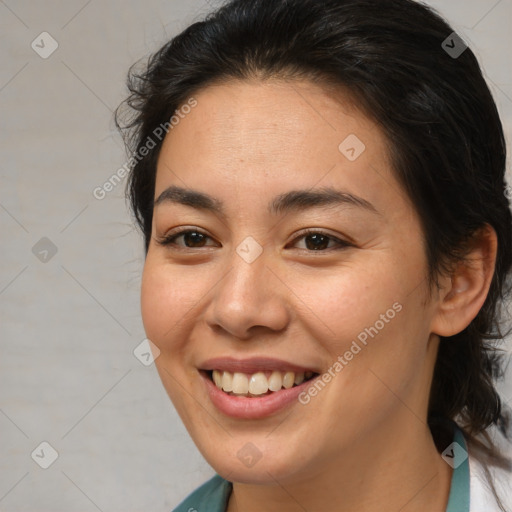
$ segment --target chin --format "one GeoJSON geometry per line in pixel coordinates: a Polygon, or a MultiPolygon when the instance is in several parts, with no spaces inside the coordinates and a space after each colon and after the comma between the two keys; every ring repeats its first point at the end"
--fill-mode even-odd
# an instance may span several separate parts
{"type": "Polygon", "coordinates": [[[245,443],[237,443],[230,456],[219,453],[207,453],[203,452],[203,456],[218,474],[227,480],[247,484],[274,484],[278,481],[286,481],[293,478],[300,469],[297,465],[300,461],[303,465],[305,459],[297,457],[297,452],[288,454],[282,450],[270,448],[260,450],[249,441],[245,443]]]}

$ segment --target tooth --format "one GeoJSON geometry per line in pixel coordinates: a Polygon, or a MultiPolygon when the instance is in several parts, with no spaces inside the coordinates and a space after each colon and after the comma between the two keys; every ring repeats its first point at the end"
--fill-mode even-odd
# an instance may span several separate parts
{"type": "Polygon", "coordinates": [[[263,372],[257,372],[250,377],[248,391],[252,394],[258,395],[266,393],[268,390],[268,382],[266,377],[263,372]]]}
{"type": "Polygon", "coordinates": [[[295,376],[294,372],[287,372],[284,374],[283,381],[283,387],[285,387],[287,389],[292,387],[294,383],[294,380],[295,376]]]}
{"type": "Polygon", "coordinates": [[[217,370],[214,370],[213,373],[213,380],[215,384],[218,388],[222,388],[223,377],[221,372],[217,370]]]}
{"type": "Polygon", "coordinates": [[[267,378],[264,372],[257,372],[252,375],[237,372],[233,373],[227,371],[217,370],[213,370],[212,374],[212,378],[216,386],[228,393],[239,395],[263,395],[269,391],[276,392],[283,388],[288,389],[303,382],[306,378],[310,378],[314,372],[289,372],[272,371],[271,375],[267,378]]]}
{"type": "Polygon", "coordinates": [[[295,375],[294,383],[297,385],[301,384],[304,381],[305,375],[303,372],[300,372],[295,375]]]}
{"type": "Polygon", "coordinates": [[[249,381],[247,377],[244,373],[235,372],[233,375],[232,384],[232,389],[233,393],[244,394],[248,393],[249,389],[249,381]]]}
{"type": "Polygon", "coordinates": [[[282,376],[281,372],[277,371],[273,371],[268,380],[268,388],[272,391],[278,391],[282,388],[283,382],[282,376]]]}
{"type": "Polygon", "coordinates": [[[233,391],[233,376],[230,372],[224,371],[222,375],[222,389],[227,392],[233,391]]]}

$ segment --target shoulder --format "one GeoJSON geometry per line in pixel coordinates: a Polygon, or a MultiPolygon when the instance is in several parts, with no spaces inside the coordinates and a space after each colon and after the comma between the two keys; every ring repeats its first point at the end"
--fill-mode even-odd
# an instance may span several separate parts
{"type": "Polygon", "coordinates": [[[177,506],[172,512],[201,512],[207,510],[210,512],[225,512],[232,487],[232,483],[222,478],[219,474],[213,477],[191,493],[188,497],[177,506]]]}

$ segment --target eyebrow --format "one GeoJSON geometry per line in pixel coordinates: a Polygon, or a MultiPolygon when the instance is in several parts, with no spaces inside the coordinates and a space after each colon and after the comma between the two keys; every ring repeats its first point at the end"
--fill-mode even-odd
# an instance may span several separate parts
{"type": "MultiPolygon", "coordinates": [[[[317,188],[319,189],[301,190],[292,190],[277,196],[268,204],[268,212],[275,215],[282,213],[329,206],[349,206],[361,208],[377,215],[382,215],[370,202],[356,195],[330,187],[317,188]]],[[[226,218],[224,206],[222,201],[203,192],[172,185],[164,190],[154,202],[154,207],[164,203],[179,204],[202,210],[209,211],[226,218]]]]}

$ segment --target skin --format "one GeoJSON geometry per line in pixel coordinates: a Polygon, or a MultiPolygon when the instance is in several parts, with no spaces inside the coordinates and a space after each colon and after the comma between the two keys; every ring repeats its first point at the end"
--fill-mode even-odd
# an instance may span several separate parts
{"type": "Polygon", "coordinates": [[[226,217],[179,204],[161,203],[154,210],[152,237],[144,267],[141,296],[142,316],[147,336],[161,351],[156,363],[162,382],[197,447],[217,473],[234,483],[227,511],[421,511],[445,511],[452,472],[437,451],[426,423],[429,390],[440,337],[458,333],[473,320],[485,300],[494,268],[496,236],[492,229],[485,230],[476,238],[470,254],[471,265],[460,265],[440,280],[441,288],[428,297],[426,257],[419,220],[414,208],[393,175],[383,132],[340,90],[332,92],[307,81],[253,80],[211,85],[195,94],[198,105],[167,134],[159,157],[154,198],[172,184],[208,193],[225,203],[226,217]],[[197,372],[203,361],[215,357],[274,357],[326,372],[365,328],[371,326],[398,301],[403,307],[307,406],[296,403],[282,412],[255,421],[229,418],[214,407],[197,372]],[[289,190],[319,188],[327,185],[347,191],[372,203],[378,214],[351,205],[305,209],[275,216],[267,212],[268,201],[289,190]],[[201,230],[207,237],[201,248],[180,236],[171,247],[155,242],[177,227],[201,230]],[[319,228],[333,237],[327,249],[313,251],[300,232],[306,228],[319,228]],[[337,147],[349,134],[355,134],[367,147],[355,161],[348,160],[337,147]],[[250,235],[264,250],[250,265],[236,253],[237,246],[250,235]],[[245,467],[236,453],[250,441],[262,455],[254,467],[245,467]],[[336,238],[354,244],[337,250],[336,238]]]}

